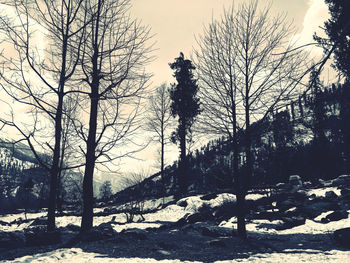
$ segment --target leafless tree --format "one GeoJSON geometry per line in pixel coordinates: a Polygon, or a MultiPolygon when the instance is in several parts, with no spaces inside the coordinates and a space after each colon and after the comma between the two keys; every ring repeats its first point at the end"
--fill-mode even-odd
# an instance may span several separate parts
{"type": "Polygon", "coordinates": [[[161,86],[157,87],[154,94],[150,96],[149,101],[149,106],[146,126],[147,130],[153,133],[155,137],[152,137],[152,140],[158,142],[160,145],[160,169],[163,187],[164,187],[164,181],[165,149],[165,145],[170,142],[170,138],[167,132],[172,123],[170,106],[171,102],[168,90],[166,84],[162,84],[161,86]]]}
{"type": "Polygon", "coordinates": [[[15,120],[15,113],[8,119],[3,119],[2,122],[15,128],[27,142],[41,165],[50,172],[50,188],[48,214],[48,231],[55,230],[55,215],[57,180],[59,171],[61,144],[63,107],[65,94],[70,93],[69,82],[75,71],[79,61],[80,51],[86,23],[85,16],[82,10],[83,0],[65,0],[61,1],[47,0],[30,1],[26,0],[9,0],[4,1],[8,8],[14,11],[13,17],[0,17],[1,31],[7,40],[6,52],[1,55],[2,65],[0,76],[1,80],[1,86],[9,96],[17,102],[26,106],[32,119],[30,123],[24,126],[15,120]],[[41,150],[53,157],[47,160],[42,159],[41,150]],[[45,48],[37,48],[45,42],[45,48]],[[50,121],[54,123],[53,127],[49,125],[50,121]],[[40,145],[48,147],[39,149],[40,145]]]}
{"type": "Polygon", "coordinates": [[[205,126],[204,130],[217,134],[226,134],[233,143],[233,164],[234,181],[237,203],[238,232],[241,237],[246,238],[244,205],[249,183],[253,172],[252,168],[253,164],[251,146],[251,119],[260,119],[266,117],[270,111],[291,99],[295,95],[300,93],[298,85],[305,74],[306,59],[302,49],[294,49],[291,40],[293,29],[291,24],[287,23],[285,14],[272,17],[269,12],[270,5],[258,10],[258,0],[240,5],[236,11],[233,7],[224,11],[223,17],[219,20],[212,21],[210,25],[204,29],[203,35],[198,38],[199,49],[194,51],[196,58],[195,62],[197,69],[201,88],[200,92],[203,105],[202,122],[205,126]],[[244,144],[246,159],[244,174],[238,172],[238,159],[237,132],[239,128],[245,129],[245,135],[244,144]]]}
{"type": "Polygon", "coordinates": [[[123,205],[123,209],[126,217],[126,222],[134,222],[135,215],[139,215],[141,220],[144,221],[145,219],[143,215],[145,206],[145,194],[146,190],[143,182],[147,178],[149,174],[144,169],[139,172],[135,172],[123,177],[120,184],[122,188],[132,188],[132,195],[130,196],[130,200],[123,205]]]}
{"type": "Polygon", "coordinates": [[[81,67],[83,81],[81,94],[86,95],[86,100],[82,99],[82,108],[88,115],[88,124],[80,124],[81,136],[87,145],[84,151],[85,159],[85,167],[83,185],[83,212],[81,226],[82,231],[88,231],[93,226],[93,176],[96,162],[103,163],[112,161],[121,156],[113,155],[111,150],[121,152],[135,130],[135,123],[141,107],[140,100],[149,77],[144,71],[144,67],[149,60],[149,53],[152,47],[146,44],[150,37],[148,28],[143,26],[137,21],[132,19],[128,14],[130,0],[92,0],[86,2],[86,7],[89,22],[86,32],[86,39],[83,44],[81,67]]]}

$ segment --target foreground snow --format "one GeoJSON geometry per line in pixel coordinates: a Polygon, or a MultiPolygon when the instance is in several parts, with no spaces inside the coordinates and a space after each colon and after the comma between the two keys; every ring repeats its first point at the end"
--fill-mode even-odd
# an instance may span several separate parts
{"type": "Polygon", "coordinates": [[[72,248],[70,249],[59,249],[51,252],[39,254],[31,256],[25,256],[12,261],[4,261],[7,262],[42,262],[46,263],[57,262],[98,262],[103,263],[116,262],[135,263],[142,262],[146,263],[161,262],[177,263],[178,262],[200,262],[198,261],[191,261],[169,260],[158,260],[150,258],[109,258],[102,254],[84,252],[79,248],[72,248]]]}
{"type": "MultiPolygon", "coordinates": [[[[327,252],[307,249],[305,250],[295,250],[287,249],[281,253],[261,253],[252,255],[248,255],[248,258],[243,258],[231,260],[215,261],[216,263],[245,262],[276,263],[297,262],[320,263],[318,262],[337,263],[341,262],[343,263],[348,262],[350,255],[350,251],[346,251],[332,250],[327,252]]],[[[59,249],[51,252],[18,258],[12,261],[3,261],[6,262],[34,262],[32,263],[39,262],[49,263],[58,262],[91,262],[110,263],[114,262],[137,263],[147,263],[162,262],[167,263],[190,262],[202,262],[200,261],[185,261],[170,259],[172,260],[159,260],[151,258],[109,258],[103,254],[85,252],[79,248],[72,248],[70,249],[59,249]]]]}
{"type": "MultiPolygon", "coordinates": [[[[255,252],[242,252],[242,255],[231,260],[219,260],[211,262],[227,263],[232,262],[317,262],[348,262],[350,258],[350,251],[335,248],[311,249],[308,243],[309,240],[301,238],[300,235],[318,235],[331,234],[334,230],[347,227],[350,227],[350,222],[349,218],[323,224],[320,220],[331,212],[327,212],[322,214],[314,220],[306,220],[306,224],[289,229],[278,231],[274,229],[274,226],[280,223],[278,220],[273,221],[263,220],[253,220],[247,223],[247,229],[254,241],[258,235],[264,235],[265,241],[269,238],[272,240],[280,238],[278,245],[278,249],[263,248],[255,252]],[[284,243],[289,242],[294,245],[289,246],[284,243]]],[[[209,200],[201,200],[199,196],[191,196],[178,201],[177,204],[170,205],[165,208],[152,213],[144,214],[145,221],[141,222],[129,223],[125,223],[125,215],[122,213],[105,216],[98,216],[94,218],[94,225],[97,226],[103,223],[114,221],[118,223],[113,225],[114,230],[119,233],[126,229],[136,229],[159,228],[166,222],[176,222],[187,214],[196,213],[202,206],[216,207],[221,205],[225,202],[235,200],[235,196],[231,194],[220,194],[215,199],[209,200]],[[183,200],[187,202],[185,207],[179,206],[183,200]]],[[[155,252],[166,257],[171,255],[170,259],[155,258],[149,257],[147,251],[144,257],[135,257],[135,255],[130,255],[130,257],[111,257],[107,247],[104,249],[97,249],[93,251],[86,251],[82,248],[55,249],[48,252],[24,256],[20,256],[16,259],[2,262],[97,262],[146,262],[167,262],[171,263],[184,262],[203,262],[201,261],[189,261],[177,259],[176,252],[170,252],[166,250],[159,249],[155,252]]],[[[76,216],[57,217],[57,227],[63,227],[71,224],[79,226],[81,218],[76,216]]],[[[11,231],[23,229],[29,225],[32,221],[28,223],[7,225],[0,225],[0,230],[5,231],[11,231]]],[[[221,222],[218,227],[229,229],[236,228],[236,218],[231,218],[230,220],[221,222]]],[[[0,216],[0,220],[9,223],[21,217],[23,218],[23,214],[0,216]]],[[[308,191],[308,195],[314,194],[318,196],[324,196],[327,191],[336,189],[325,188],[323,189],[316,189],[308,191]]],[[[150,200],[147,204],[147,208],[155,208],[159,206],[159,200],[150,200]]],[[[45,213],[32,213],[27,216],[33,220],[45,215],[45,213]]],[[[246,198],[254,201],[263,195],[255,194],[246,198]]],[[[133,243],[129,244],[136,247],[143,243],[133,243]]],[[[226,251],[220,251],[219,247],[217,253],[223,253],[226,251]]],[[[120,249],[116,243],[115,250],[120,249]]],[[[103,211],[100,208],[98,212],[103,211]]],[[[146,240],[142,242],[150,242],[146,240]]]]}

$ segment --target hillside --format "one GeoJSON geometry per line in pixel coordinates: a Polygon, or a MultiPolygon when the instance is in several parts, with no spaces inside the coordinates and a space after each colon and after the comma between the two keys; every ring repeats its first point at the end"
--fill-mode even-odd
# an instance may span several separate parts
{"type": "MultiPolygon", "coordinates": [[[[288,180],[290,175],[299,175],[303,180],[316,182],[320,179],[325,180],[330,180],[342,174],[348,174],[350,170],[350,130],[349,126],[350,120],[350,110],[345,99],[349,97],[349,87],[345,85],[333,86],[316,93],[311,91],[276,112],[271,112],[267,117],[252,124],[251,133],[253,137],[252,145],[254,162],[253,167],[253,177],[249,183],[251,188],[262,187],[266,188],[288,180]]],[[[233,156],[231,141],[227,138],[223,137],[211,141],[206,145],[188,154],[187,189],[193,193],[201,193],[221,191],[233,188],[232,160],[233,156]]],[[[166,194],[174,194],[176,190],[177,170],[177,162],[166,168],[164,174],[164,183],[159,172],[146,179],[140,184],[121,191],[114,196],[115,200],[128,200],[133,194],[140,195],[140,191],[147,197],[160,197],[165,189],[166,194]]],[[[239,172],[244,173],[245,166],[244,140],[245,131],[241,129],[238,134],[239,158],[239,172]]]]}

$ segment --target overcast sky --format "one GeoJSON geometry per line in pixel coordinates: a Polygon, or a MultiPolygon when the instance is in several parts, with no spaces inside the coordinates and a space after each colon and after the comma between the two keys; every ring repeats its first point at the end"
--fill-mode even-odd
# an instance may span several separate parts
{"type": "MultiPolygon", "coordinates": [[[[195,37],[202,33],[204,25],[208,25],[212,19],[220,17],[223,12],[224,7],[232,6],[233,0],[131,0],[132,6],[131,12],[134,17],[142,20],[143,24],[150,26],[156,42],[155,60],[146,68],[153,73],[152,86],[157,86],[163,82],[172,83],[176,80],[172,77],[172,72],[168,65],[169,62],[173,62],[175,57],[178,57],[180,50],[184,53],[185,57],[189,58],[192,50],[196,43],[195,37]]],[[[298,39],[298,44],[303,44],[313,42],[312,36],[315,31],[322,32],[319,27],[323,25],[324,21],[328,18],[328,9],[323,0],[275,0],[271,2],[271,14],[276,14],[282,12],[286,12],[289,20],[293,20],[297,31],[296,39],[298,39]]],[[[125,160],[121,170],[131,171],[143,167],[148,167],[155,164],[155,154],[156,148],[152,146],[136,155],[145,161],[135,160],[125,160]]],[[[172,146],[167,154],[169,163],[178,157],[178,149],[172,146]]],[[[322,50],[313,47],[313,55],[322,54],[322,50]]],[[[244,0],[235,0],[235,7],[244,0]]],[[[260,0],[260,5],[263,6],[269,2],[260,0]]]]}
{"type": "MultiPolygon", "coordinates": [[[[172,73],[168,65],[169,62],[173,62],[174,58],[178,57],[180,50],[184,53],[185,57],[189,57],[193,47],[196,44],[195,37],[202,33],[204,25],[210,24],[212,17],[217,18],[223,13],[223,8],[231,6],[234,1],[236,7],[243,0],[172,0],[131,0],[132,6],[131,12],[134,17],[142,20],[143,24],[150,26],[156,42],[156,60],[147,68],[155,74],[152,80],[155,86],[163,82],[173,82],[172,73]]],[[[271,4],[273,14],[277,12],[286,12],[289,19],[294,21],[295,26],[298,30],[300,41],[306,43],[312,41],[313,32],[319,28],[328,17],[328,9],[323,0],[273,0],[271,4]]],[[[260,3],[262,7],[270,1],[263,0],[260,3]]]]}

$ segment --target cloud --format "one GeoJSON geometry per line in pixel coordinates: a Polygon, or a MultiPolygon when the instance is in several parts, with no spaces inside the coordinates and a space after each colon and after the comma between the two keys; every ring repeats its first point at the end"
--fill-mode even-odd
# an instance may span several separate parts
{"type": "MultiPolygon", "coordinates": [[[[300,33],[295,35],[294,39],[297,43],[297,45],[300,45],[314,42],[313,37],[315,32],[320,36],[325,36],[322,28],[326,20],[330,17],[328,11],[328,7],[323,0],[308,0],[308,9],[305,15],[303,20],[302,29],[300,33]]],[[[322,55],[322,49],[317,47],[312,47],[311,52],[314,56],[318,56],[322,55]]]]}

